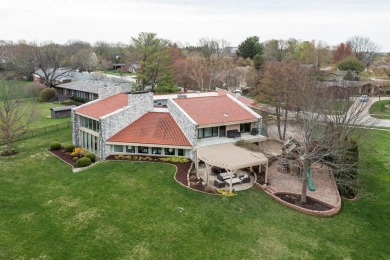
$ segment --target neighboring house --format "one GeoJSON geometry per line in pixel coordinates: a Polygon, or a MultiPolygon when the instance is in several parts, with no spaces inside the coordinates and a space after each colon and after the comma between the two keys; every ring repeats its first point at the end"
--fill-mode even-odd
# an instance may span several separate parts
{"type": "Polygon", "coordinates": [[[197,148],[235,142],[238,137],[252,142],[258,142],[267,139],[259,134],[262,122],[261,117],[231,95],[217,95],[198,97],[194,97],[179,95],[154,96],[148,92],[140,93],[120,93],[101,99],[95,100],[72,110],[72,124],[73,128],[72,137],[73,143],[77,146],[83,147],[96,154],[100,159],[104,159],[113,154],[134,154],[189,157],[193,160],[197,160],[197,148]],[[155,106],[154,100],[164,101],[165,106],[155,106]]]}
{"type": "Polygon", "coordinates": [[[130,92],[133,86],[128,83],[118,83],[106,81],[82,80],[78,81],[70,82],[71,83],[62,84],[54,86],[54,87],[59,95],[59,99],[63,100],[72,97],[77,97],[85,99],[90,101],[95,100],[99,98],[104,98],[108,96],[106,95],[111,95],[124,92],[130,92]]]}

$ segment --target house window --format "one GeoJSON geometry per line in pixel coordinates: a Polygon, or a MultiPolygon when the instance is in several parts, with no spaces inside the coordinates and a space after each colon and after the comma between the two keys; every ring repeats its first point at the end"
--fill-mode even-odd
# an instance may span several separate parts
{"type": "Polygon", "coordinates": [[[138,153],[143,154],[148,154],[148,147],[144,147],[140,146],[138,148],[138,153]]]}
{"type": "Polygon", "coordinates": [[[242,123],[244,124],[240,124],[240,132],[242,133],[246,132],[250,132],[251,130],[251,123],[242,123]]]}
{"type": "Polygon", "coordinates": [[[135,146],[126,146],[126,153],[135,153],[135,146]]]}
{"type": "Polygon", "coordinates": [[[178,153],[176,154],[179,156],[185,156],[185,150],[183,149],[177,149],[178,153]]]}
{"type": "Polygon", "coordinates": [[[93,100],[93,93],[89,93],[88,96],[89,96],[89,100],[93,100]]]}
{"type": "Polygon", "coordinates": [[[113,145],[113,151],[116,152],[123,152],[123,146],[119,145],[113,145]]]}
{"type": "Polygon", "coordinates": [[[198,138],[202,138],[213,137],[218,136],[218,127],[211,127],[207,128],[202,128],[198,129],[198,138]]]}
{"type": "Polygon", "coordinates": [[[175,149],[173,148],[165,148],[164,151],[165,155],[175,155],[175,149]]]}
{"type": "Polygon", "coordinates": [[[152,150],[152,154],[159,155],[163,154],[162,153],[162,148],[157,147],[153,147],[152,150]]]}

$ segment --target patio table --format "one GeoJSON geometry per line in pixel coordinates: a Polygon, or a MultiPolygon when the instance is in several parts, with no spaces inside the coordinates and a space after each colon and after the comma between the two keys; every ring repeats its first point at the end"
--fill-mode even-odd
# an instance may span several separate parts
{"type": "MultiPolygon", "coordinates": [[[[235,178],[232,178],[232,185],[237,184],[241,184],[242,182],[243,181],[239,178],[237,177],[233,177],[235,178]]],[[[230,184],[230,179],[227,179],[226,182],[229,186],[230,184]]]]}

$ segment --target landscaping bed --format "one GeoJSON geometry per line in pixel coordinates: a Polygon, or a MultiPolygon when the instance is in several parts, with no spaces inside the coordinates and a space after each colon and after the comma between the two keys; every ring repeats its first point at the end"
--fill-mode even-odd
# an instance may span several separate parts
{"type": "Polygon", "coordinates": [[[290,204],[303,208],[316,211],[328,211],[332,209],[332,208],[309,197],[306,198],[307,202],[305,203],[301,203],[300,199],[300,195],[294,194],[277,193],[275,196],[290,204]]]}
{"type": "Polygon", "coordinates": [[[50,152],[56,156],[69,164],[74,168],[77,168],[76,163],[76,162],[70,154],[67,154],[65,150],[63,149],[57,150],[49,149],[50,152]]]}

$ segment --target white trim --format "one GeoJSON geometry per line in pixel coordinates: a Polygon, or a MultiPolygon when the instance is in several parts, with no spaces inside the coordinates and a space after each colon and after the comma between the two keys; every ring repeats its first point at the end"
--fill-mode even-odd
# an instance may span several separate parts
{"type": "Polygon", "coordinates": [[[95,118],[82,113],[80,113],[76,111],[75,114],[80,116],[94,120],[99,122],[99,118],[95,118]]]}
{"type": "Polygon", "coordinates": [[[258,114],[254,112],[254,111],[244,104],[231,95],[230,94],[226,94],[226,96],[227,96],[243,108],[250,113],[256,117],[256,118],[261,119],[263,118],[258,114]]]}
{"type": "Polygon", "coordinates": [[[132,146],[136,146],[153,147],[170,148],[185,149],[189,149],[187,150],[194,148],[191,146],[185,146],[169,145],[151,144],[133,143],[115,142],[106,142],[107,145],[117,145],[132,146]]]}
{"type": "Polygon", "coordinates": [[[99,138],[99,133],[87,128],[81,126],[80,125],[79,130],[84,132],[87,133],[88,133],[94,136],[99,138]]]}
{"type": "Polygon", "coordinates": [[[234,125],[239,125],[245,123],[256,123],[259,121],[256,119],[252,119],[250,120],[240,121],[236,121],[224,123],[212,124],[204,125],[200,125],[199,124],[198,129],[212,127],[234,125]]]}

